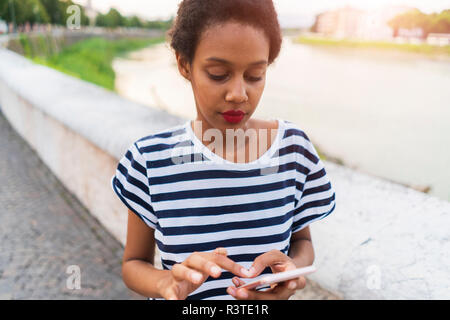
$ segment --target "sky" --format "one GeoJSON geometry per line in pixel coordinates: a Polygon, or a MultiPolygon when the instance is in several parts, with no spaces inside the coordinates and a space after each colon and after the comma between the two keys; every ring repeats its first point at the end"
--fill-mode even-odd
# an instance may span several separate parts
{"type": "MultiPolygon", "coordinates": [[[[321,12],[349,5],[357,8],[369,10],[378,8],[387,5],[405,5],[415,7],[426,13],[439,12],[444,9],[450,9],[450,0],[273,0],[275,6],[279,16],[280,22],[283,27],[283,22],[287,23],[297,17],[302,20],[311,20],[317,14],[321,12]]],[[[176,15],[177,8],[181,0],[91,0],[93,8],[104,13],[108,11],[110,7],[116,7],[124,16],[137,15],[142,18],[147,19],[166,19],[176,15]]],[[[86,4],[87,0],[74,0],[74,2],[82,5],[86,4]]]]}

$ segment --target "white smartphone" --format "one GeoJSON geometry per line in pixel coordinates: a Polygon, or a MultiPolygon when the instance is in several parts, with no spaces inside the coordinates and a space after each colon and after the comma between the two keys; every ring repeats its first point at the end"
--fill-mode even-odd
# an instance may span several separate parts
{"type": "Polygon", "coordinates": [[[245,284],[237,287],[237,289],[241,288],[252,289],[259,289],[275,283],[277,283],[293,279],[303,275],[309,274],[316,271],[316,267],[312,265],[287,271],[263,276],[257,280],[245,284]]]}

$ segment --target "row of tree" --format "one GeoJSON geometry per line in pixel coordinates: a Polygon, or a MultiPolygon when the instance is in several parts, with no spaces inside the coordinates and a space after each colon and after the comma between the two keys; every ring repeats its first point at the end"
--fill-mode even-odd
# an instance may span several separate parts
{"type": "Polygon", "coordinates": [[[440,13],[426,14],[417,9],[415,9],[399,15],[395,17],[389,22],[389,26],[394,29],[395,36],[400,28],[407,29],[413,29],[418,28],[422,29],[424,37],[427,37],[429,33],[450,33],[450,9],[444,10],[440,13]]]}
{"type": "MultiPolygon", "coordinates": [[[[27,23],[34,24],[45,24],[66,25],[67,20],[73,12],[67,12],[68,7],[75,4],[70,0],[0,0],[0,19],[20,25],[27,23]]],[[[172,19],[165,21],[151,21],[143,20],[136,16],[128,17],[123,16],[116,9],[112,8],[105,14],[98,13],[93,22],[96,26],[107,27],[111,28],[122,27],[153,28],[168,29],[172,23],[172,19]]],[[[90,25],[90,21],[83,6],[78,5],[80,9],[80,25],[90,25]]]]}
{"type": "Polygon", "coordinates": [[[147,20],[143,20],[136,16],[135,15],[130,17],[122,16],[118,10],[111,8],[108,13],[104,14],[99,13],[96,17],[95,21],[95,25],[99,26],[112,28],[121,27],[134,27],[139,28],[166,29],[170,28],[173,20],[171,19],[162,21],[158,20],[154,21],[147,20]]]}
{"type": "MultiPolygon", "coordinates": [[[[12,22],[18,25],[22,25],[28,22],[32,25],[36,23],[42,24],[51,23],[51,24],[64,25],[71,14],[66,12],[68,7],[74,4],[71,0],[62,1],[58,0],[0,0],[0,18],[8,22],[12,22]]],[[[82,25],[86,25],[90,22],[85,13],[84,8],[80,7],[80,22],[82,25]]]]}

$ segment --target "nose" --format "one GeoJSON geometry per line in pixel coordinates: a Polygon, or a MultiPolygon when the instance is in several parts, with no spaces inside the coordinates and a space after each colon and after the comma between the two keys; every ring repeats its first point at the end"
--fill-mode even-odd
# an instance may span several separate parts
{"type": "Polygon", "coordinates": [[[225,100],[228,102],[241,103],[245,102],[249,99],[248,98],[246,91],[245,81],[239,77],[235,77],[237,78],[230,81],[230,86],[228,89],[225,100]]]}

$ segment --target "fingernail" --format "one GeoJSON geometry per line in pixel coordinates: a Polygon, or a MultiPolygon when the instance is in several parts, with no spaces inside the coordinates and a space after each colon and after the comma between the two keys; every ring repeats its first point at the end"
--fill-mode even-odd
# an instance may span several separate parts
{"type": "Polygon", "coordinates": [[[291,281],[288,286],[288,288],[292,290],[296,288],[296,283],[291,281]]]}
{"type": "Polygon", "coordinates": [[[202,275],[200,273],[194,272],[191,275],[191,279],[195,282],[200,282],[202,278],[202,275]]]}
{"type": "Polygon", "coordinates": [[[221,269],[219,267],[215,266],[212,266],[214,267],[210,267],[212,268],[210,269],[213,274],[217,275],[221,273],[221,269]]]}
{"type": "Polygon", "coordinates": [[[232,281],[235,286],[239,286],[239,280],[235,278],[233,278],[232,281]]]}

